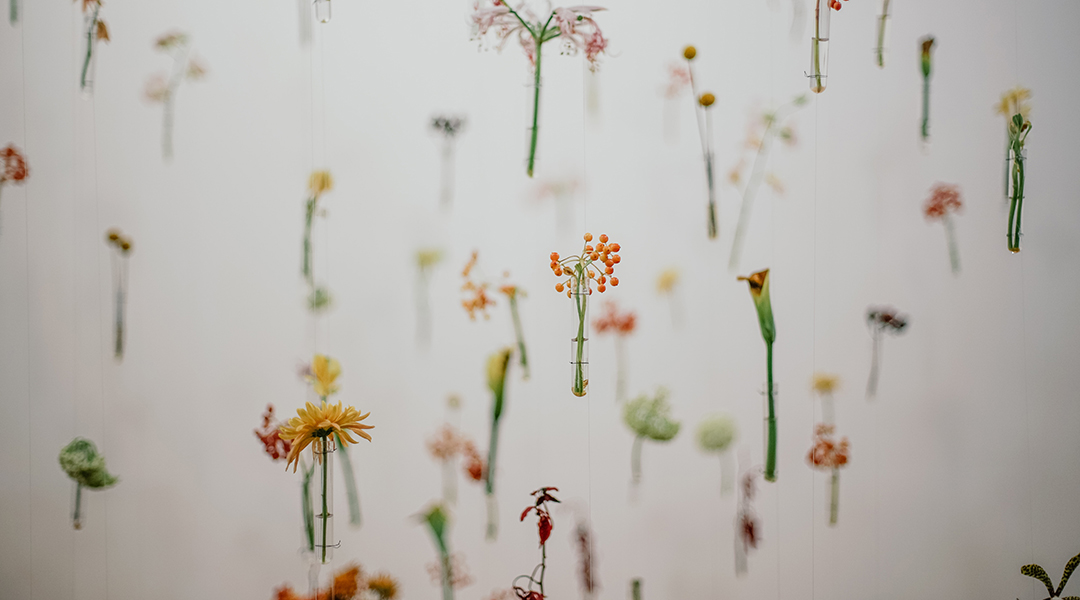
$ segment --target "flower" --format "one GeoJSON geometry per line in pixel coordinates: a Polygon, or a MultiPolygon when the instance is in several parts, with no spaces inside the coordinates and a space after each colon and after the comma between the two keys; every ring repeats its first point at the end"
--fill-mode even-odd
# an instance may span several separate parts
{"type": "Polygon", "coordinates": [[[376,593],[380,600],[393,600],[397,597],[398,591],[398,582],[389,573],[381,572],[367,579],[366,584],[368,589],[376,593]]]}
{"type": "Polygon", "coordinates": [[[360,587],[361,569],[359,565],[352,565],[340,571],[334,576],[331,590],[331,594],[327,594],[328,600],[350,600],[355,597],[360,587]]]}
{"type": "Polygon", "coordinates": [[[866,315],[868,326],[876,330],[898,333],[902,331],[906,327],[908,318],[899,314],[895,309],[884,307],[869,307],[866,315]]]}
{"type": "Polygon", "coordinates": [[[594,12],[606,10],[597,6],[576,6],[555,8],[549,19],[554,22],[554,27],[548,29],[542,19],[524,5],[515,11],[501,0],[493,0],[493,7],[481,7],[479,2],[475,3],[471,19],[474,30],[474,39],[480,39],[492,31],[497,41],[497,49],[501,50],[515,34],[524,53],[534,66],[536,62],[537,45],[559,36],[563,41],[564,53],[571,55],[583,50],[591,68],[595,68],[599,54],[605,51],[608,43],[592,16],[594,12]],[[559,33],[551,35],[556,28],[559,33]]]}
{"type": "Polygon", "coordinates": [[[467,440],[464,445],[462,452],[465,458],[463,469],[465,473],[471,480],[476,482],[483,481],[486,474],[486,465],[477,448],[471,440],[467,440]]]}
{"type": "Polygon", "coordinates": [[[341,402],[333,406],[324,400],[318,408],[308,401],[305,408],[297,409],[298,416],[293,418],[286,424],[281,426],[279,435],[284,440],[293,441],[288,455],[286,469],[292,464],[295,473],[301,451],[314,442],[317,454],[327,436],[335,435],[344,445],[358,443],[350,434],[350,431],[369,441],[373,440],[364,430],[375,427],[361,423],[370,413],[362,414],[353,407],[343,407],[341,402]]]}
{"type": "Polygon", "coordinates": [[[678,269],[673,266],[662,271],[657,278],[656,286],[658,293],[664,294],[672,292],[679,282],[680,278],[680,273],[678,269]]]}
{"type": "Polygon", "coordinates": [[[262,428],[253,430],[255,434],[264,445],[265,452],[275,461],[284,459],[289,452],[291,447],[291,442],[284,440],[280,438],[280,425],[274,417],[274,408],[272,404],[268,404],[266,410],[263,414],[262,428]]]}
{"type": "Polygon", "coordinates": [[[679,64],[670,64],[668,67],[668,84],[664,91],[665,98],[673,98],[679,95],[683,89],[691,85],[691,75],[689,69],[679,64]]]}
{"type": "Polygon", "coordinates": [[[308,382],[313,384],[313,388],[316,394],[324,399],[338,391],[340,387],[334,383],[341,372],[341,366],[337,360],[317,353],[314,358],[309,369],[303,373],[304,377],[308,382]]]}
{"type": "Polygon", "coordinates": [[[423,271],[432,267],[441,261],[443,257],[443,253],[441,249],[435,248],[425,248],[417,251],[415,257],[418,267],[423,271]]]}
{"type": "Polygon", "coordinates": [[[430,454],[437,460],[444,461],[451,459],[462,452],[467,441],[465,437],[458,433],[452,425],[446,424],[432,437],[427,442],[427,447],[430,454]]]}
{"type": "Polygon", "coordinates": [[[104,457],[98,453],[96,446],[92,441],[82,438],[76,438],[61,450],[58,458],[60,466],[70,478],[85,487],[99,489],[111,487],[118,482],[118,478],[107,471],[104,457]]]}
{"type": "Polygon", "coordinates": [[[996,112],[1011,120],[1012,116],[1019,114],[1026,119],[1031,110],[1031,106],[1027,101],[1032,97],[1032,93],[1030,89],[1021,86],[1017,86],[1003,93],[999,103],[996,108],[996,112]]]}
{"type": "Polygon", "coordinates": [[[585,294],[592,294],[591,280],[597,280],[597,292],[604,293],[609,279],[612,286],[617,286],[619,282],[618,278],[613,276],[615,265],[621,262],[621,258],[618,254],[622,247],[617,243],[611,242],[606,234],[601,234],[595,247],[590,243],[593,239],[592,233],[585,233],[584,238],[585,244],[581,254],[560,259],[560,255],[556,251],[550,254],[550,268],[557,277],[568,276],[568,280],[556,284],[555,288],[558,293],[565,290],[568,298],[572,297],[573,289],[585,294]],[[592,266],[597,263],[604,265],[603,271],[598,277],[592,266]]]}
{"type": "Polygon", "coordinates": [[[925,217],[929,220],[942,219],[952,212],[959,212],[963,206],[959,187],[955,185],[940,183],[935,183],[931,190],[931,195],[924,204],[924,211],[925,217]]]}
{"type": "Polygon", "coordinates": [[[708,417],[701,422],[697,432],[698,444],[701,449],[707,452],[724,452],[736,440],[738,433],[737,423],[731,415],[725,414],[716,414],[708,417]]]}
{"type": "Polygon", "coordinates": [[[503,394],[509,361],[512,352],[511,348],[507,347],[496,352],[489,357],[487,365],[487,376],[488,386],[497,397],[501,397],[503,394]]]}
{"type": "Polygon", "coordinates": [[[931,68],[931,51],[935,41],[934,36],[927,36],[921,40],[921,69],[924,77],[929,77],[931,68]]]}
{"type": "Polygon", "coordinates": [[[715,100],[715,96],[711,93],[706,92],[699,97],[698,101],[700,105],[707,108],[714,104],[715,100]]]}
{"type": "Polygon", "coordinates": [[[775,324],[771,307],[771,301],[769,283],[769,268],[755,273],[747,277],[739,276],[738,280],[748,282],[751,294],[758,314],[759,324],[763,337],[768,344],[772,344],[776,338],[775,324]]]}
{"type": "Polygon", "coordinates": [[[100,41],[109,42],[110,40],[108,29],[106,23],[100,19],[96,21],[95,30],[95,38],[100,41]]]}
{"type": "Polygon", "coordinates": [[[833,374],[821,373],[815,373],[812,380],[812,389],[819,394],[826,394],[833,393],[839,386],[839,377],[833,374]]]}
{"type": "Polygon", "coordinates": [[[157,49],[162,50],[169,50],[188,44],[188,35],[180,31],[170,31],[160,36],[156,39],[154,44],[157,49]]]}
{"type": "Polygon", "coordinates": [[[18,182],[24,181],[28,175],[28,170],[25,158],[16,146],[10,144],[0,151],[0,157],[3,161],[3,170],[0,176],[0,185],[7,181],[18,182]]]}
{"type": "MultiPolygon", "coordinates": [[[[457,553],[453,553],[449,558],[447,566],[449,570],[449,578],[450,586],[454,589],[466,587],[473,583],[473,579],[469,573],[465,561],[464,555],[457,553]]],[[[433,582],[438,583],[442,580],[442,566],[436,561],[425,566],[433,582]]]]}
{"type": "Polygon", "coordinates": [[[308,188],[310,192],[313,196],[318,196],[325,192],[333,190],[333,178],[329,171],[323,170],[321,171],[313,171],[309,177],[308,188]]]}
{"type": "Polygon", "coordinates": [[[452,139],[463,130],[467,122],[464,117],[445,115],[438,115],[431,118],[430,126],[433,131],[442,135],[448,139],[452,139]]]}
{"type": "Polygon", "coordinates": [[[754,514],[748,511],[738,513],[738,533],[743,543],[746,548],[756,548],[760,535],[760,525],[754,514]]]}
{"type": "Polygon", "coordinates": [[[822,469],[836,469],[844,466],[848,463],[849,440],[845,437],[838,442],[833,437],[835,426],[819,422],[815,429],[814,445],[808,454],[807,459],[813,468],[822,469]]]}
{"type": "Polygon", "coordinates": [[[165,102],[171,94],[170,87],[165,75],[159,73],[154,75],[147,82],[144,91],[144,95],[146,99],[152,102],[165,102]]]}
{"type": "Polygon", "coordinates": [[[609,302],[604,305],[604,314],[593,322],[598,334],[606,333],[610,331],[618,333],[620,335],[627,335],[633,332],[636,326],[636,313],[628,310],[624,312],[620,312],[617,304],[613,302],[609,302]]]}
{"type": "Polygon", "coordinates": [[[638,436],[661,442],[672,440],[678,433],[682,424],[670,418],[670,405],[667,400],[668,392],[665,388],[659,388],[655,396],[642,395],[626,404],[624,408],[623,418],[627,426],[638,436]]]}
{"type": "Polygon", "coordinates": [[[493,306],[497,303],[487,295],[488,283],[472,281],[471,274],[478,261],[478,251],[474,250],[462,273],[465,282],[461,289],[470,295],[461,301],[462,305],[468,313],[471,320],[475,320],[477,312],[481,313],[486,320],[490,317],[487,311],[488,306],[493,306]]]}
{"type": "Polygon", "coordinates": [[[693,60],[696,56],[696,49],[693,45],[689,45],[684,48],[683,55],[686,60],[693,60]]]}

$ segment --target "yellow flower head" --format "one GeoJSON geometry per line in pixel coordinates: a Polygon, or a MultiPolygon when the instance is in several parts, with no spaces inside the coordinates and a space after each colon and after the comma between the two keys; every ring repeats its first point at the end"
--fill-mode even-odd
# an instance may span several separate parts
{"type": "Polygon", "coordinates": [[[839,377],[833,374],[821,373],[815,373],[812,380],[812,389],[819,394],[829,394],[836,390],[839,386],[839,377]]]}
{"type": "Polygon", "coordinates": [[[379,600],[393,600],[397,597],[398,591],[398,583],[392,576],[387,573],[379,573],[367,579],[367,587],[379,597],[379,600]]]}
{"type": "Polygon", "coordinates": [[[490,356],[487,365],[487,376],[489,388],[496,394],[501,395],[504,387],[509,361],[512,353],[511,349],[507,347],[500,350],[490,356]]]}
{"type": "Polygon", "coordinates": [[[435,248],[424,248],[419,250],[418,250],[415,256],[418,267],[422,270],[428,269],[439,263],[443,257],[443,253],[441,249],[435,248]]]}
{"type": "Polygon", "coordinates": [[[324,355],[319,354],[314,357],[308,373],[304,377],[313,384],[313,388],[317,395],[324,399],[339,390],[339,386],[334,383],[341,372],[341,366],[337,360],[324,355]]]}
{"type": "Polygon", "coordinates": [[[658,292],[662,294],[672,292],[679,281],[680,275],[678,268],[671,267],[661,272],[657,279],[657,283],[656,284],[658,292]]]}
{"type": "Polygon", "coordinates": [[[705,93],[700,96],[699,100],[699,104],[704,107],[708,107],[715,103],[715,96],[711,93],[705,93]]]}
{"type": "Polygon", "coordinates": [[[693,60],[696,56],[696,49],[693,45],[689,45],[684,48],[683,56],[687,60],[693,60]]]}
{"type": "Polygon", "coordinates": [[[996,108],[996,112],[1004,116],[1011,121],[1012,116],[1019,113],[1026,120],[1031,110],[1031,105],[1027,102],[1032,96],[1031,90],[1020,86],[1016,86],[1002,94],[1001,100],[996,108]]]}
{"type": "Polygon", "coordinates": [[[298,416],[290,419],[288,423],[281,426],[279,435],[281,439],[293,441],[288,455],[286,468],[292,464],[295,472],[301,452],[314,442],[317,457],[326,438],[336,434],[343,445],[358,443],[350,434],[350,431],[369,441],[373,438],[363,430],[374,428],[361,422],[371,413],[363,414],[353,407],[343,407],[341,402],[333,406],[324,401],[317,407],[308,401],[305,408],[297,409],[298,416]]]}
{"type": "Polygon", "coordinates": [[[329,171],[313,171],[309,177],[308,188],[312,195],[318,196],[325,192],[333,190],[333,179],[329,171]]]}

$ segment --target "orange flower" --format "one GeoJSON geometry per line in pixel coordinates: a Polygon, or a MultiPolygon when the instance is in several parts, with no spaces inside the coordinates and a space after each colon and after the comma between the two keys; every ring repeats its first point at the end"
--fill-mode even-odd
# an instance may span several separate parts
{"type": "Polygon", "coordinates": [[[833,436],[835,427],[820,422],[816,427],[814,445],[808,454],[807,459],[814,468],[825,470],[836,469],[845,466],[848,462],[849,442],[846,437],[837,442],[833,436]]]}
{"type": "Polygon", "coordinates": [[[924,213],[926,218],[930,220],[939,219],[943,218],[953,212],[959,212],[962,208],[962,202],[959,187],[955,185],[940,183],[936,183],[931,190],[931,195],[924,204],[924,213]]]}
{"type": "Polygon", "coordinates": [[[13,145],[9,144],[8,146],[0,150],[0,157],[3,161],[3,170],[0,174],[0,184],[9,181],[20,182],[25,180],[28,175],[26,160],[19,150],[13,145]]]}
{"type": "Polygon", "coordinates": [[[606,291],[608,283],[616,287],[619,283],[618,278],[613,276],[615,266],[622,261],[618,253],[621,249],[619,243],[611,242],[606,234],[601,234],[596,245],[589,244],[593,239],[592,233],[585,233],[584,238],[585,244],[580,255],[573,255],[562,259],[556,251],[550,254],[550,268],[557,277],[568,276],[567,280],[556,284],[555,288],[558,293],[565,291],[568,297],[572,297],[574,289],[586,294],[592,294],[592,282],[595,281],[597,291],[602,293],[606,291]]]}
{"type": "Polygon", "coordinates": [[[636,326],[636,313],[630,311],[620,312],[616,303],[612,302],[604,304],[604,314],[593,322],[598,334],[602,334],[610,331],[618,333],[620,335],[627,335],[633,332],[636,326]]]}

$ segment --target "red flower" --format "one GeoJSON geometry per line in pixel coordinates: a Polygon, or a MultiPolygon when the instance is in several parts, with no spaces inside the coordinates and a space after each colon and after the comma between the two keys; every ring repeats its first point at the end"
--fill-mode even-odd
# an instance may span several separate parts
{"type": "Polygon", "coordinates": [[[936,183],[931,190],[931,195],[924,204],[924,213],[926,218],[931,220],[943,218],[951,212],[959,212],[962,208],[962,202],[959,187],[955,185],[936,183]]]}
{"type": "Polygon", "coordinates": [[[636,313],[630,311],[620,312],[616,303],[605,303],[604,310],[604,314],[593,322],[598,334],[605,333],[609,331],[613,331],[621,335],[627,335],[633,332],[636,326],[636,313]]]}
{"type": "Polygon", "coordinates": [[[274,408],[272,404],[268,404],[266,411],[263,415],[262,429],[255,429],[254,433],[264,445],[264,450],[274,461],[278,460],[285,459],[291,448],[291,441],[279,438],[279,424],[274,417],[274,408]]]}
{"type": "Polygon", "coordinates": [[[7,181],[11,181],[22,182],[28,175],[28,171],[25,158],[15,146],[10,144],[0,151],[0,156],[3,160],[3,172],[0,176],[0,184],[7,181]]]}
{"type": "Polygon", "coordinates": [[[519,587],[515,587],[514,590],[515,593],[520,600],[542,600],[546,597],[537,591],[531,590],[526,590],[519,587]]]}

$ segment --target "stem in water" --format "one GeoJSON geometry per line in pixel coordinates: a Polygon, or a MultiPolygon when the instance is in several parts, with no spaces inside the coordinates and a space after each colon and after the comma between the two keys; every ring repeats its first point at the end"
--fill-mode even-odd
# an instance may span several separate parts
{"type": "Polygon", "coordinates": [[[955,234],[953,222],[949,215],[945,215],[944,222],[949,252],[951,267],[953,274],[959,274],[961,269],[959,254],[955,238],[955,234]]]}
{"type": "Polygon", "coordinates": [[[100,10],[100,5],[97,5],[92,14],[86,35],[87,41],[87,48],[81,73],[81,89],[86,89],[87,85],[87,78],[91,60],[95,33],[97,28],[98,15],[100,10]]]}
{"type": "Polygon", "coordinates": [[[876,329],[872,333],[872,355],[871,368],[867,386],[867,399],[871,400],[875,398],[878,384],[879,366],[881,347],[881,332],[876,329]]]}
{"type": "Polygon", "coordinates": [[[632,472],[632,483],[636,485],[640,483],[641,477],[641,456],[643,441],[643,437],[639,435],[635,437],[632,448],[631,462],[632,472]]]}
{"type": "Polygon", "coordinates": [[[878,68],[884,68],[884,45],[887,19],[889,18],[889,6],[890,0],[883,0],[882,7],[882,13],[879,18],[878,34],[877,39],[876,55],[878,68]]]}
{"type": "Polygon", "coordinates": [[[829,526],[835,526],[838,521],[839,484],[839,469],[833,468],[831,475],[830,510],[829,526]]]}
{"type": "Polygon", "coordinates": [[[775,392],[773,380],[773,343],[767,342],[767,387],[768,409],[767,425],[768,429],[768,442],[764,478],[768,481],[777,481],[776,464],[777,422],[775,411],[775,392]]]}
{"type": "Polygon", "coordinates": [[[81,529],[81,496],[82,484],[77,482],[76,490],[75,503],[73,515],[73,525],[74,529],[79,530],[81,529]]]}

